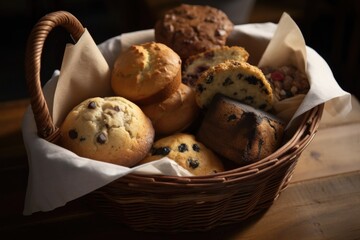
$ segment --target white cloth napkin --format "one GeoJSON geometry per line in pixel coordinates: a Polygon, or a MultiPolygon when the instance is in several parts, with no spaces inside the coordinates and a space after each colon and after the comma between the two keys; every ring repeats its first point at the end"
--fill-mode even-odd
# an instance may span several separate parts
{"type": "MultiPolygon", "coordinates": [[[[24,141],[28,156],[29,168],[29,176],[23,214],[27,215],[40,211],[49,211],[64,205],[68,202],[93,191],[129,173],[152,174],[162,174],[178,176],[190,176],[190,173],[173,162],[166,158],[134,168],[129,168],[80,157],[73,153],[61,147],[46,141],[38,137],[32,111],[30,106],[25,114],[22,127],[24,141]]],[[[351,109],[351,95],[340,88],[333,76],[331,70],[325,61],[313,49],[304,46],[306,54],[305,66],[311,85],[310,90],[295,113],[297,116],[317,105],[326,102],[326,108],[332,114],[347,114],[351,109]]],[[[250,53],[249,63],[258,64],[264,56],[268,46],[275,33],[286,26],[293,29],[296,25],[288,15],[284,14],[278,25],[271,23],[248,24],[235,26],[234,32],[229,39],[229,45],[241,45],[250,53]]],[[[118,54],[124,49],[131,45],[154,40],[154,30],[144,30],[136,32],[124,34],[110,39],[94,48],[90,48],[97,57],[103,55],[105,61],[100,59],[104,67],[101,71],[96,71],[100,76],[104,76],[103,82],[108,82],[109,73],[118,54]]],[[[54,75],[44,87],[44,94],[52,111],[52,104],[62,107],[62,103],[54,95],[63,81],[58,79],[62,77],[59,71],[55,71],[54,75]]],[[[75,46],[81,48],[81,43],[92,44],[91,36],[87,33],[82,36],[88,40],[80,40],[75,46]]],[[[78,90],[70,88],[66,91],[68,98],[77,93],[78,90]]],[[[280,41],[274,45],[278,48],[287,47],[280,41]]],[[[59,114],[58,119],[63,119],[66,110],[59,114]]],[[[72,101],[67,108],[76,103],[72,101]]],[[[105,86],[104,92],[110,90],[105,86]]],[[[80,98],[87,98],[86,94],[80,98]]],[[[93,92],[89,95],[97,94],[93,92]]]]}

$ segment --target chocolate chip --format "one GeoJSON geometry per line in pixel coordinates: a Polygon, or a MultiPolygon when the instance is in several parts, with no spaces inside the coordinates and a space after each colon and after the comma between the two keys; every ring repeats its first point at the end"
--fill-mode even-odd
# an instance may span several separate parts
{"type": "Polygon", "coordinates": [[[196,68],[196,73],[201,73],[208,69],[208,67],[203,65],[201,65],[196,68]]]}
{"type": "Polygon", "coordinates": [[[78,134],[76,130],[75,129],[71,129],[68,133],[68,134],[71,139],[76,139],[78,136],[78,134]]]}
{"type": "Polygon", "coordinates": [[[214,79],[214,75],[211,74],[207,76],[205,80],[205,83],[208,84],[212,83],[214,79]]]}
{"type": "Polygon", "coordinates": [[[237,73],[237,78],[240,79],[244,76],[243,74],[239,73],[238,75],[237,73]]]}
{"type": "Polygon", "coordinates": [[[179,145],[178,148],[179,152],[183,152],[188,151],[188,146],[185,144],[183,143],[179,145]]]}
{"type": "Polygon", "coordinates": [[[243,100],[243,102],[250,104],[254,103],[254,97],[250,96],[246,96],[243,100]]]}
{"type": "Polygon", "coordinates": [[[230,77],[227,77],[222,84],[224,86],[228,86],[234,83],[230,77]]]}
{"type": "Polygon", "coordinates": [[[165,146],[165,147],[156,148],[152,148],[151,153],[152,151],[152,155],[161,155],[165,156],[169,154],[171,150],[169,147],[165,146]]]}
{"type": "Polygon", "coordinates": [[[96,139],[98,143],[103,144],[107,141],[107,137],[104,133],[100,133],[97,137],[96,139]]]}
{"type": "Polygon", "coordinates": [[[90,101],[88,105],[88,109],[95,109],[96,107],[96,103],[94,101],[90,101]]]}
{"type": "Polygon", "coordinates": [[[115,106],[114,109],[116,112],[119,112],[120,110],[119,106],[115,106]]]}
{"type": "Polygon", "coordinates": [[[197,168],[199,165],[199,161],[195,159],[190,158],[189,157],[187,161],[189,166],[189,167],[193,169],[197,168]]]}
{"type": "Polygon", "coordinates": [[[259,82],[261,81],[257,78],[253,76],[248,76],[246,77],[245,78],[245,79],[249,84],[254,85],[255,85],[259,82]]]}
{"type": "Polygon", "coordinates": [[[192,145],[192,149],[196,152],[200,152],[200,148],[198,144],[197,145],[196,143],[192,145]]]}
{"type": "Polygon", "coordinates": [[[232,121],[237,119],[236,115],[235,114],[231,114],[230,116],[229,114],[227,121],[232,121]]]}
{"type": "Polygon", "coordinates": [[[201,93],[206,89],[202,84],[197,84],[197,90],[200,94],[201,93]]]}
{"type": "Polygon", "coordinates": [[[263,109],[262,110],[266,108],[268,106],[265,104],[263,104],[259,106],[259,109],[263,109]]]}

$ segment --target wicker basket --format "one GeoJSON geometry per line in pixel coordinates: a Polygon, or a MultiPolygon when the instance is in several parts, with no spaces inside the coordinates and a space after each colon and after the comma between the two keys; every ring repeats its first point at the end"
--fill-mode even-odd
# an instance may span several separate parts
{"type": "MultiPolygon", "coordinates": [[[[239,222],[257,213],[270,207],[273,202],[287,186],[300,155],[313,138],[317,130],[322,115],[324,103],[303,114],[299,127],[293,136],[277,151],[264,159],[250,165],[208,176],[183,177],[129,174],[88,195],[96,209],[118,221],[140,231],[163,231],[167,232],[186,231],[205,231],[218,226],[239,222]]],[[[79,39],[84,31],[83,25],[70,13],[61,11],[52,13],[45,16],[35,25],[29,37],[26,54],[26,77],[31,99],[31,103],[39,137],[55,143],[59,136],[59,130],[53,123],[41,89],[40,72],[40,63],[43,46],[49,32],[57,26],[62,26],[69,32],[75,41],[79,39]]]]}

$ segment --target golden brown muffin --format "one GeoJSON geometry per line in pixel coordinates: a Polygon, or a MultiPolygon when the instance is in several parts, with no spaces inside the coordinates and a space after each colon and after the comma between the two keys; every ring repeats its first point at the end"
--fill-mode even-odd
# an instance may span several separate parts
{"type": "Polygon", "coordinates": [[[239,102],[222,95],[217,94],[214,98],[201,124],[196,136],[198,140],[202,142],[208,147],[220,155],[236,163],[243,165],[255,162],[273,153],[281,145],[284,128],[284,124],[281,120],[270,114],[239,102]]]}
{"type": "Polygon", "coordinates": [[[137,104],[152,104],[163,100],[167,98],[175,92],[181,83],[181,61],[179,56],[171,49],[162,43],[149,42],[138,45],[133,45],[119,55],[114,65],[111,81],[111,85],[114,92],[118,95],[124,97],[137,104]]]}
{"type": "Polygon", "coordinates": [[[194,91],[184,84],[181,84],[177,91],[168,98],[162,102],[144,106],[140,106],[143,111],[151,120],[157,136],[162,136],[169,135],[173,133],[182,131],[191,124],[198,115],[199,109],[195,101],[195,95],[194,91]]]}
{"type": "Polygon", "coordinates": [[[224,95],[238,100],[241,102],[263,110],[271,110],[273,103],[273,95],[271,86],[260,69],[246,62],[232,61],[227,61],[210,68],[201,74],[196,83],[196,101],[201,108],[207,108],[215,94],[220,93],[224,95]]]}
{"type": "Polygon", "coordinates": [[[101,98],[100,97],[87,99],[74,108],[67,116],[60,129],[61,133],[61,138],[60,145],[66,148],[80,156],[129,167],[133,166],[145,157],[152,145],[154,140],[154,130],[150,121],[137,105],[121,97],[111,97],[101,98]]]}
{"type": "Polygon", "coordinates": [[[157,140],[154,144],[150,152],[146,158],[139,163],[141,164],[161,159],[165,156],[177,162],[180,166],[184,168],[194,175],[207,175],[216,173],[224,171],[223,163],[214,153],[203,144],[195,139],[194,135],[182,133],[178,133],[167,137],[157,140]]]}
{"type": "Polygon", "coordinates": [[[192,56],[187,59],[184,64],[183,69],[182,78],[182,82],[192,87],[195,87],[196,80],[198,79],[201,73],[212,67],[229,60],[240,61],[248,61],[249,54],[244,48],[236,46],[228,47],[230,46],[222,46],[222,47],[206,51],[192,56]]]}
{"type": "Polygon", "coordinates": [[[183,4],[171,9],[170,9],[159,19],[155,25],[155,39],[157,42],[161,42],[172,48],[184,60],[191,56],[207,50],[226,45],[227,38],[233,29],[233,24],[224,12],[213,7],[208,6],[183,4]]]}

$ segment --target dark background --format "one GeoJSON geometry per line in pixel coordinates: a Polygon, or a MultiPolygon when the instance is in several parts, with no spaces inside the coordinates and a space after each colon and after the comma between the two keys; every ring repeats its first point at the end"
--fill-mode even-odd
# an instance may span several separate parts
{"type": "MultiPolygon", "coordinates": [[[[0,2],[1,45],[1,60],[0,101],[19,99],[28,97],[25,81],[24,68],[24,55],[27,38],[32,28],[41,17],[47,13],[59,10],[65,10],[74,14],[89,31],[96,43],[100,43],[111,37],[127,32],[144,29],[153,28],[156,19],[167,9],[185,1],[147,0],[117,1],[113,0],[64,0],[60,1],[42,0],[14,0],[0,2]]],[[[334,0],[301,1],[291,0],[272,1],[268,0],[212,0],[188,1],[188,2],[212,5],[225,11],[235,24],[251,22],[277,22],[284,11],[288,12],[297,23],[302,31],[307,45],[315,49],[329,64],[340,86],[345,90],[360,98],[360,50],[359,46],[360,40],[360,6],[359,1],[351,0],[340,1],[334,0]]],[[[45,45],[42,58],[41,78],[44,84],[51,76],[54,70],[60,68],[65,45],[69,40],[68,34],[62,29],[56,29],[50,33],[45,45]]]]}

